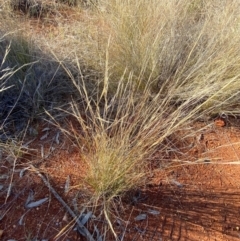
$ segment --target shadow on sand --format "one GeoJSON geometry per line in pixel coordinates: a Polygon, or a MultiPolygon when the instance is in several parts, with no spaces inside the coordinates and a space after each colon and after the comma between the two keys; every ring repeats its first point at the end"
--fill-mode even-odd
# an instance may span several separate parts
{"type": "Polygon", "coordinates": [[[190,241],[209,240],[239,240],[240,236],[240,190],[232,189],[215,189],[204,191],[202,191],[185,187],[180,188],[169,185],[164,185],[159,187],[148,190],[142,194],[145,200],[137,204],[133,209],[131,217],[133,225],[127,229],[126,236],[129,236],[129,240],[159,240],[163,241],[167,240],[180,241],[186,240],[190,241]],[[141,214],[147,214],[146,219],[139,221],[133,219],[141,214]]]}

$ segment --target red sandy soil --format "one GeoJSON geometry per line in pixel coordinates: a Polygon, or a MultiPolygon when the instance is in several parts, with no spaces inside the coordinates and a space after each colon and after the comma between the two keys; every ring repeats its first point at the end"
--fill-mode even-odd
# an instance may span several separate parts
{"type": "MultiPolygon", "coordinates": [[[[193,144],[186,153],[184,160],[185,164],[176,157],[172,165],[164,168],[160,166],[160,156],[154,159],[154,168],[148,184],[140,190],[130,193],[121,203],[121,209],[118,217],[113,224],[117,234],[125,232],[123,240],[160,240],[164,241],[177,240],[189,240],[194,241],[205,240],[226,241],[240,240],[240,166],[236,164],[224,164],[228,161],[234,162],[239,161],[240,153],[240,131],[237,120],[231,120],[221,125],[217,122],[195,124],[196,128],[202,127],[200,137],[193,138],[193,144]],[[203,163],[193,164],[192,160],[203,159],[203,163]],[[145,215],[141,221],[135,219],[141,214],[145,215]]],[[[35,172],[27,170],[23,173],[19,172],[32,163],[38,167],[54,188],[76,213],[82,210],[81,201],[86,201],[87,195],[82,185],[82,177],[85,170],[79,154],[74,144],[70,142],[60,132],[58,144],[56,140],[57,130],[53,128],[48,129],[49,135],[43,140],[43,136],[47,133],[41,131],[47,126],[40,126],[38,130],[38,136],[29,146],[33,149],[39,149],[43,146],[44,153],[47,157],[39,163],[40,154],[26,156],[26,158],[21,158],[17,161],[14,173],[11,160],[2,157],[0,169],[0,183],[3,187],[0,194],[0,228],[1,240],[86,240],[74,230],[75,223],[58,200],[52,194],[35,172]],[[30,191],[34,192],[34,201],[47,197],[48,201],[37,207],[28,209],[24,206],[30,191]],[[11,178],[13,172],[12,189],[10,196],[6,198],[11,178]],[[65,193],[65,185],[68,175],[70,182],[69,192],[65,193]],[[53,151],[48,155],[49,150],[53,151]]],[[[100,228],[104,221],[97,216],[91,221],[100,228]]],[[[105,240],[115,240],[108,236],[105,240]]],[[[86,208],[91,211],[91,206],[86,208]]]]}

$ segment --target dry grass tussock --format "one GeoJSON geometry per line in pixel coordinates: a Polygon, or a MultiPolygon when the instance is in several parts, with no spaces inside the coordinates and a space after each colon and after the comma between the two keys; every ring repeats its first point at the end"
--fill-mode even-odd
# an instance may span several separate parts
{"type": "MultiPolygon", "coordinates": [[[[85,183],[92,198],[91,202],[102,206],[106,217],[111,227],[110,214],[115,197],[120,197],[129,190],[137,188],[145,184],[149,173],[149,161],[156,150],[163,153],[168,146],[164,145],[164,140],[179,130],[187,127],[190,122],[202,117],[219,113],[234,114],[239,114],[240,64],[240,4],[238,0],[224,1],[220,3],[216,0],[209,1],[171,0],[167,1],[151,0],[128,1],[124,0],[112,0],[100,1],[91,8],[84,12],[87,21],[74,19],[74,23],[70,29],[68,24],[59,25],[59,32],[58,39],[47,38],[36,41],[42,49],[51,51],[68,76],[69,86],[73,84],[79,95],[71,101],[71,107],[68,111],[58,108],[62,113],[72,115],[80,127],[80,131],[73,127],[69,129],[60,127],[63,132],[74,137],[74,141],[79,145],[81,159],[85,162],[87,169],[85,176],[85,183]],[[89,79],[82,68],[82,64],[95,72],[96,79],[89,79]]],[[[46,82],[40,82],[36,74],[36,91],[34,97],[39,97],[34,104],[55,95],[57,90],[52,86],[51,92],[46,82]],[[38,87],[43,87],[40,93],[38,87]]],[[[58,88],[64,83],[62,90],[70,91],[65,83],[58,74],[58,88]]],[[[23,66],[33,62],[23,58],[17,61],[23,66]]],[[[5,91],[6,78],[1,78],[0,89],[5,91]]],[[[51,107],[47,111],[57,123],[51,107]]],[[[29,70],[17,76],[24,79],[29,70]]],[[[31,68],[31,73],[36,73],[37,69],[31,68]]],[[[28,85],[22,85],[22,93],[28,85]]],[[[18,54],[19,57],[30,56],[18,54]]],[[[10,82],[15,85],[17,81],[10,82]]]]}
{"type": "MultiPolygon", "coordinates": [[[[100,199],[106,211],[107,220],[110,205],[114,198],[133,188],[143,185],[148,174],[146,161],[157,150],[164,152],[165,148],[163,141],[178,130],[187,126],[189,122],[206,115],[224,112],[233,113],[238,112],[236,105],[239,95],[239,40],[239,15],[240,7],[238,1],[225,1],[220,4],[215,1],[208,2],[200,1],[143,1],[123,1],[112,0],[99,3],[100,7],[95,14],[101,21],[104,31],[92,37],[92,41],[81,43],[81,47],[76,52],[78,57],[76,63],[80,57],[104,76],[97,85],[95,97],[91,96],[83,81],[78,81],[69,73],[83,100],[83,108],[79,109],[78,105],[75,101],[72,105],[73,116],[77,119],[82,131],[80,135],[76,130],[66,131],[70,135],[74,134],[82,151],[82,158],[88,167],[85,180],[96,204],[100,199]],[[80,51],[86,46],[88,51],[80,51]]],[[[77,69],[81,74],[81,66],[77,69]]]]}
{"type": "MultiPolygon", "coordinates": [[[[177,1],[173,0],[169,1],[148,1],[144,0],[136,1],[126,1],[110,0],[104,1],[105,12],[100,12],[100,15],[108,29],[100,38],[99,42],[105,44],[109,36],[111,36],[111,41],[109,49],[109,66],[113,82],[120,77],[125,70],[133,75],[133,80],[144,85],[150,77],[153,82],[152,87],[155,92],[162,88],[169,89],[169,85],[165,86],[166,82],[171,84],[177,82],[180,91],[176,93],[181,99],[186,99],[205,87],[209,89],[209,96],[216,92],[224,86],[228,85],[223,92],[219,92],[208,105],[219,105],[219,101],[224,102],[221,107],[223,111],[228,111],[228,104],[237,103],[234,94],[236,89],[239,88],[239,69],[240,59],[239,55],[240,7],[239,1],[200,1],[193,1],[185,0],[177,1]],[[227,96],[228,101],[221,101],[223,96],[227,96]]],[[[94,58],[90,57],[95,61],[95,65],[105,62],[97,59],[96,56],[101,56],[103,60],[106,47],[98,48],[94,58]]],[[[101,68],[104,69],[104,63],[101,68]]]]}
{"type": "Polygon", "coordinates": [[[2,35],[0,49],[1,56],[0,61],[0,96],[1,100],[0,111],[0,140],[5,141],[9,138],[22,138],[27,129],[27,134],[34,135],[32,125],[43,118],[45,116],[45,110],[51,111],[53,114],[55,106],[65,105],[67,104],[63,100],[68,98],[76,92],[73,87],[66,74],[52,58],[43,55],[37,47],[35,48],[32,43],[27,41],[17,34],[5,34],[7,35],[2,35]]]}
{"type": "MultiPolygon", "coordinates": [[[[83,79],[76,79],[72,76],[71,72],[66,69],[73,82],[82,98],[80,104],[73,100],[70,113],[78,123],[70,128],[61,129],[66,134],[74,138],[74,142],[77,143],[81,152],[80,156],[87,168],[85,173],[84,179],[90,198],[88,205],[97,207],[101,206],[104,211],[105,217],[111,228],[112,213],[114,206],[114,200],[118,197],[122,197],[127,191],[139,188],[146,184],[151,171],[149,168],[150,161],[155,152],[164,154],[169,147],[164,141],[181,129],[187,128],[189,123],[197,119],[201,115],[207,114],[211,109],[204,111],[202,107],[209,101],[207,88],[184,101],[178,106],[173,104],[176,99],[175,93],[179,91],[178,85],[171,85],[172,94],[164,95],[161,91],[152,97],[149,82],[143,90],[141,86],[134,85],[133,77],[126,74],[119,79],[115,94],[109,88],[111,84],[108,77],[108,66],[106,65],[105,77],[96,88],[96,95],[90,95],[83,79]]],[[[158,160],[160,165],[167,167],[170,163],[160,163],[165,161],[158,160]]],[[[81,69],[79,65],[79,73],[81,73],[81,69]]]]}
{"type": "Polygon", "coordinates": [[[188,92],[192,96],[204,87],[209,88],[209,96],[225,86],[224,91],[217,94],[205,107],[217,105],[216,112],[238,113],[236,90],[239,86],[239,34],[240,10],[239,1],[235,0],[227,1],[208,1],[200,0],[196,1],[184,0],[159,1],[153,0],[127,1],[110,0],[106,1],[99,1],[93,4],[93,8],[87,9],[75,8],[73,14],[68,10],[71,29],[67,23],[63,23],[60,14],[56,14],[55,20],[58,25],[58,36],[39,36],[35,39],[42,49],[55,52],[61,61],[68,61],[75,65],[75,55],[88,66],[95,70],[103,75],[105,70],[105,54],[109,38],[109,77],[112,85],[117,82],[124,72],[131,73],[133,81],[143,87],[150,77],[152,82],[151,86],[153,93],[164,87],[167,95],[169,83],[176,83],[181,87],[176,95],[184,100],[188,98],[188,92]],[[225,98],[228,101],[220,101],[225,98]]]}

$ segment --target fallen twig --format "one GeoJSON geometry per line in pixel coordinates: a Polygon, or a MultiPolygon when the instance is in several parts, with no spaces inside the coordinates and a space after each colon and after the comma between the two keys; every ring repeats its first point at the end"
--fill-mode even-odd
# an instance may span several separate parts
{"type": "Polygon", "coordinates": [[[71,209],[67,204],[56,191],[50,184],[48,180],[40,173],[38,169],[37,169],[31,164],[30,166],[33,171],[42,179],[44,183],[49,189],[55,197],[63,206],[72,217],[74,219],[75,219],[78,226],[78,231],[82,234],[84,234],[87,239],[87,240],[91,241],[95,241],[94,240],[91,234],[86,227],[82,224],[77,216],[71,209]]]}

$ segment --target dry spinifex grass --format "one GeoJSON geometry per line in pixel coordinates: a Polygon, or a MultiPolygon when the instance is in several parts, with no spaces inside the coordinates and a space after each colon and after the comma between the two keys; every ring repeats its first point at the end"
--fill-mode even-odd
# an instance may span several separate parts
{"type": "Polygon", "coordinates": [[[98,36],[98,48],[82,55],[83,59],[101,73],[103,77],[96,85],[96,90],[89,90],[85,79],[81,74],[81,67],[77,61],[80,80],[74,77],[71,72],[66,69],[82,99],[81,108],[75,100],[72,104],[72,113],[81,128],[80,133],[75,130],[62,130],[75,137],[81,151],[81,156],[87,167],[85,182],[92,197],[91,202],[102,205],[105,215],[111,227],[109,219],[110,207],[115,197],[119,197],[127,191],[145,184],[148,173],[148,165],[147,161],[156,150],[165,151],[163,141],[181,128],[185,128],[189,122],[203,115],[225,111],[236,102],[239,84],[239,47],[237,43],[239,39],[239,18],[237,13],[240,9],[239,3],[235,1],[218,5],[214,2],[208,3],[201,1],[197,2],[185,1],[170,1],[166,4],[162,1],[142,1],[134,2],[126,1],[120,2],[116,0],[107,2],[104,6],[105,11],[99,11],[100,16],[110,31],[98,36]]]}
{"type": "MultiPolygon", "coordinates": [[[[233,108],[239,99],[239,76],[240,53],[239,36],[240,10],[239,1],[189,1],[185,0],[175,1],[160,1],[152,0],[126,1],[110,0],[108,1],[99,1],[99,9],[94,9],[95,19],[83,31],[78,29],[74,30],[81,41],[66,39],[54,43],[62,57],[74,52],[78,57],[75,63],[78,67],[78,73],[79,79],[65,67],[68,74],[77,89],[82,101],[81,106],[76,99],[72,103],[71,113],[77,121],[81,131],[63,129],[63,131],[75,137],[81,151],[81,156],[87,167],[85,182],[92,197],[92,202],[96,204],[100,202],[105,212],[105,216],[109,221],[109,209],[114,198],[145,183],[147,175],[147,161],[156,150],[164,151],[166,147],[162,144],[166,137],[171,135],[180,128],[184,128],[189,122],[205,114],[222,112],[239,113],[239,109],[233,108]],[[96,76],[103,76],[95,86],[95,89],[89,89],[87,79],[82,76],[82,70],[79,62],[79,58],[86,65],[96,70],[96,76]],[[104,27],[97,31],[95,25],[98,18],[104,27]]],[[[64,64],[63,57],[60,62],[64,64]]],[[[48,44],[53,47],[53,42],[48,44]]]]}

